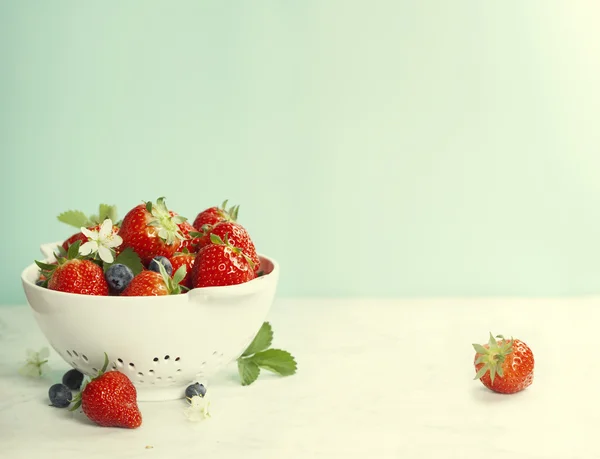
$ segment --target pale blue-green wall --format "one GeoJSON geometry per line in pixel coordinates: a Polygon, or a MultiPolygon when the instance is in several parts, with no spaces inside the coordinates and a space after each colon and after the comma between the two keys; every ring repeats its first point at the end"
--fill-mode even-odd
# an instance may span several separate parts
{"type": "Polygon", "coordinates": [[[72,207],[92,211],[99,201],[118,204],[121,214],[141,200],[165,195],[173,209],[191,218],[201,209],[227,198],[241,205],[241,218],[261,251],[278,259],[282,266],[280,296],[562,295],[600,293],[600,128],[600,91],[599,6],[593,2],[539,1],[535,2],[306,0],[300,1],[141,1],[107,2],[3,0],[0,4],[0,130],[2,202],[0,260],[0,303],[24,303],[18,274],[37,256],[39,243],[65,238],[72,231],[54,219],[59,212],[72,207]]]}

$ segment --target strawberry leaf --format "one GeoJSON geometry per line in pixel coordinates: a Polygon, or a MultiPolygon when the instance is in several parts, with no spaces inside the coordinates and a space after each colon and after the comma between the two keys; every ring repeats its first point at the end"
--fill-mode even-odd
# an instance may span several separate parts
{"type": "Polygon", "coordinates": [[[211,232],[210,239],[213,244],[224,245],[225,245],[225,242],[217,235],[211,232]]]}
{"type": "Polygon", "coordinates": [[[69,210],[58,215],[57,219],[62,222],[74,227],[78,228],[90,226],[90,221],[86,215],[83,212],[75,210],[69,210]]]}
{"type": "Polygon", "coordinates": [[[122,264],[130,268],[135,276],[139,274],[144,268],[140,258],[136,252],[130,247],[127,247],[118,255],[112,263],[107,263],[105,262],[103,267],[105,272],[110,266],[117,263],[122,264]]]}
{"type": "Polygon", "coordinates": [[[257,334],[242,355],[244,357],[249,356],[258,352],[268,349],[272,342],[273,338],[273,333],[272,328],[269,322],[264,322],[261,327],[257,334]]]}
{"type": "Polygon", "coordinates": [[[297,364],[293,356],[289,352],[278,349],[269,349],[258,353],[251,357],[251,360],[261,368],[268,370],[283,376],[286,376],[295,374],[297,369],[297,364]]]}
{"type": "Polygon", "coordinates": [[[99,223],[102,223],[105,219],[109,219],[113,222],[117,222],[117,210],[115,205],[99,204],[99,223]]]}
{"type": "Polygon", "coordinates": [[[246,386],[252,384],[258,377],[260,373],[260,368],[256,363],[249,359],[238,359],[238,371],[241,381],[242,386],[246,386]]]}

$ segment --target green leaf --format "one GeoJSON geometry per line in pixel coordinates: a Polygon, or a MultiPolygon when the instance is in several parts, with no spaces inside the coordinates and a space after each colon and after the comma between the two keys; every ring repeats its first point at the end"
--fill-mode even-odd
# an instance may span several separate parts
{"type": "Polygon", "coordinates": [[[485,365],[483,366],[482,366],[476,374],[474,378],[475,379],[479,379],[483,377],[485,373],[489,370],[489,367],[485,365]]]}
{"type": "Polygon", "coordinates": [[[238,359],[238,371],[240,378],[242,386],[246,386],[252,384],[258,377],[260,373],[260,368],[255,362],[250,359],[238,359]]]}
{"type": "Polygon", "coordinates": [[[150,213],[152,213],[153,205],[151,201],[147,201],[149,202],[146,202],[146,210],[150,213]]]}
{"type": "Polygon", "coordinates": [[[67,255],[67,259],[71,260],[77,258],[79,255],[79,246],[80,248],[82,241],[78,240],[69,246],[69,247],[67,255]]]}
{"type": "Polygon", "coordinates": [[[103,222],[105,219],[109,218],[113,223],[117,221],[117,210],[115,205],[100,204],[99,207],[99,223],[103,222]]]}
{"type": "Polygon", "coordinates": [[[90,222],[87,216],[83,212],[74,210],[69,210],[58,215],[57,219],[62,222],[74,227],[78,228],[90,226],[90,222]]]}
{"type": "Polygon", "coordinates": [[[297,370],[297,364],[293,356],[288,351],[277,349],[269,349],[255,354],[250,359],[254,362],[261,368],[268,370],[283,376],[286,376],[295,374],[297,370]]]}
{"type": "Polygon", "coordinates": [[[247,348],[242,355],[244,357],[254,354],[258,352],[266,350],[271,344],[273,339],[273,333],[272,328],[269,322],[264,322],[256,335],[251,343],[247,348]]]}
{"type": "Polygon", "coordinates": [[[136,252],[130,247],[127,247],[116,257],[113,263],[104,263],[104,269],[105,271],[113,264],[117,263],[122,264],[130,268],[135,276],[139,274],[144,268],[140,258],[136,252]]]}
{"type": "Polygon", "coordinates": [[[55,251],[55,255],[58,259],[58,257],[63,257],[64,259],[67,255],[67,251],[61,246],[63,245],[60,245],[56,247],[55,251]]]}
{"type": "Polygon", "coordinates": [[[174,274],[173,277],[173,281],[175,284],[179,284],[185,277],[187,273],[187,270],[186,265],[181,265],[174,274]]]}
{"type": "Polygon", "coordinates": [[[213,244],[224,245],[225,245],[224,241],[217,235],[211,232],[210,239],[213,244]]]}
{"type": "Polygon", "coordinates": [[[482,346],[483,345],[477,344],[473,344],[473,347],[477,353],[482,354],[487,354],[488,352],[489,351],[482,346]]]}
{"type": "Polygon", "coordinates": [[[35,260],[36,265],[42,270],[45,271],[53,271],[56,267],[56,265],[54,265],[42,262],[35,260]]]}
{"type": "Polygon", "coordinates": [[[204,234],[196,231],[190,231],[189,234],[192,238],[200,237],[204,236],[204,234]]]}

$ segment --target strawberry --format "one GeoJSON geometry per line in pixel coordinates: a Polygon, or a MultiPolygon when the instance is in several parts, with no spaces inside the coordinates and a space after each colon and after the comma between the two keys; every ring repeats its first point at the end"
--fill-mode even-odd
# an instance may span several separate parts
{"type": "Polygon", "coordinates": [[[233,206],[227,210],[226,207],[228,200],[225,200],[221,207],[213,206],[199,213],[194,221],[193,226],[195,228],[199,231],[204,231],[207,226],[212,226],[222,221],[236,221],[239,210],[239,206],[233,206]]]}
{"type": "Polygon", "coordinates": [[[142,416],[137,403],[137,391],[130,379],[123,373],[116,370],[105,372],[108,365],[108,359],[105,353],[105,364],[96,377],[86,384],[79,394],[74,399],[75,405],[69,410],[73,411],[81,406],[83,412],[88,418],[99,426],[108,427],[116,427],[134,429],[142,425],[142,416]]]}
{"type": "Polygon", "coordinates": [[[47,286],[47,289],[71,293],[100,296],[108,296],[109,292],[108,285],[104,275],[103,269],[97,264],[87,259],[80,258],[78,251],[81,241],[77,241],[70,246],[66,257],[58,256],[56,264],[49,264],[36,261],[36,263],[41,269],[41,275],[45,277],[42,285],[47,286]]]}
{"type": "MultiPolygon", "coordinates": [[[[178,223],[177,225],[181,233],[184,237],[178,249],[176,250],[181,251],[186,248],[189,252],[196,253],[199,248],[199,240],[196,229],[186,220],[181,223],[178,223]]],[[[170,215],[173,217],[177,216],[178,214],[170,210],[170,215]]]]}
{"type": "Polygon", "coordinates": [[[473,344],[476,353],[474,361],[476,372],[475,379],[480,379],[484,386],[496,392],[504,394],[511,394],[524,390],[533,383],[534,357],[530,348],[523,342],[517,339],[506,340],[502,335],[497,335],[498,341],[490,334],[489,342],[485,345],[473,344]]]}
{"type": "Polygon", "coordinates": [[[144,270],[134,277],[126,288],[121,294],[121,296],[161,296],[181,293],[181,289],[180,282],[182,282],[187,273],[185,265],[179,267],[174,273],[172,279],[167,273],[162,263],[157,263],[160,273],[149,270],[144,270]]]}
{"type": "Polygon", "coordinates": [[[239,284],[250,281],[256,277],[253,263],[250,257],[244,254],[240,248],[232,246],[226,236],[224,242],[217,234],[212,234],[211,239],[212,243],[204,247],[197,253],[192,272],[192,284],[194,288],[214,286],[223,286],[239,284]]]}
{"type": "Polygon", "coordinates": [[[237,247],[252,260],[254,268],[254,272],[257,273],[260,266],[260,261],[257,254],[255,246],[246,229],[238,223],[230,221],[222,221],[204,232],[202,237],[199,238],[199,247],[201,248],[211,244],[211,235],[214,234],[223,240],[227,237],[232,246],[237,247]]]}
{"type": "Polygon", "coordinates": [[[123,240],[121,250],[130,247],[136,252],[145,266],[156,256],[164,256],[168,258],[173,255],[180,245],[184,237],[178,226],[185,218],[178,215],[172,216],[167,208],[163,196],[154,203],[149,202],[138,205],[129,211],[122,221],[119,234],[123,240]]]}
{"type": "Polygon", "coordinates": [[[175,253],[169,260],[171,263],[173,268],[173,272],[175,272],[182,266],[186,266],[186,274],[184,278],[178,283],[181,285],[189,289],[192,289],[191,274],[196,254],[190,252],[185,248],[180,252],[175,253]]]}

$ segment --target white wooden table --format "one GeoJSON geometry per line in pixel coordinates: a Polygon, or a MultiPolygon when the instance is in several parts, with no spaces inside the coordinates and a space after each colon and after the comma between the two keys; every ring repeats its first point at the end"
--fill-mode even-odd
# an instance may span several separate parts
{"type": "Polygon", "coordinates": [[[251,386],[241,387],[234,363],[209,383],[212,418],[194,424],[184,416],[185,401],[140,403],[144,424],[136,430],[97,427],[78,414],[48,406],[47,390],[69,367],[51,350],[51,372],[43,379],[28,379],[18,374],[27,347],[38,349],[47,345],[27,306],[0,307],[0,458],[198,458],[288,459],[293,458],[436,458],[600,459],[600,367],[596,350],[600,320],[600,298],[577,299],[503,299],[369,300],[277,300],[269,317],[275,332],[274,346],[290,350],[298,359],[299,371],[295,376],[282,378],[265,373],[251,386]],[[492,393],[474,379],[472,342],[486,342],[489,332],[522,338],[532,349],[536,360],[534,384],[526,390],[511,396],[492,393]]]}

